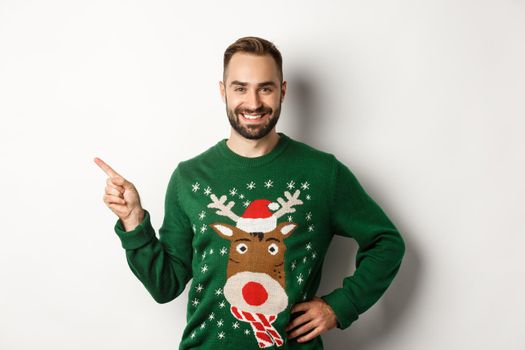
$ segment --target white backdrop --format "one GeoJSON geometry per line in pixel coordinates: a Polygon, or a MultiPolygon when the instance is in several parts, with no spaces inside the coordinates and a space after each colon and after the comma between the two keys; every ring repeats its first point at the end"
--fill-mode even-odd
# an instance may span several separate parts
{"type": "MultiPolygon", "coordinates": [[[[102,201],[106,177],[92,160],[98,155],[136,185],[157,231],[162,221],[164,193],[174,166],[229,136],[229,126],[219,92],[223,51],[240,36],[257,35],[273,41],[283,53],[288,92],[277,130],[335,155],[351,168],[367,190],[401,230],[407,249],[401,270],[384,297],[345,331],[334,329],[322,336],[327,349],[405,350],[480,349],[525,349],[523,328],[525,273],[524,243],[525,147],[525,2],[517,0],[467,1],[333,1],[324,3],[309,1],[221,2],[129,1],[44,1],[0,0],[0,152],[1,158],[0,349],[177,349],[185,322],[187,290],[170,304],[157,304],[132,273],[113,228],[116,218],[102,201]]],[[[343,277],[354,272],[355,240],[334,238],[324,268],[320,296],[339,286],[343,277]]]]}

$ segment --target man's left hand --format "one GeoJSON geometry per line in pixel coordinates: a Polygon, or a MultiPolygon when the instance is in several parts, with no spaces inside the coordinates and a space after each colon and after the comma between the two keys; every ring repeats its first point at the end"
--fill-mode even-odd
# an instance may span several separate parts
{"type": "Polygon", "coordinates": [[[306,342],[331,329],[337,327],[337,319],[335,314],[331,307],[322,299],[318,297],[314,297],[311,301],[295,304],[290,313],[304,311],[304,313],[291,321],[284,331],[288,331],[300,325],[303,325],[288,334],[288,339],[291,339],[309,332],[309,333],[297,339],[298,342],[306,342]]]}

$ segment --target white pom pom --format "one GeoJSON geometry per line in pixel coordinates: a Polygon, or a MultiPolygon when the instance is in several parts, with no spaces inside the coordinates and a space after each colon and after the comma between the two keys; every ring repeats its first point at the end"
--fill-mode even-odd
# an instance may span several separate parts
{"type": "Polygon", "coordinates": [[[268,207],[270,210],[274,211],[278,209],[279,209],[279,204],[275,202],[273,202],[269,204],[268,207]]]}

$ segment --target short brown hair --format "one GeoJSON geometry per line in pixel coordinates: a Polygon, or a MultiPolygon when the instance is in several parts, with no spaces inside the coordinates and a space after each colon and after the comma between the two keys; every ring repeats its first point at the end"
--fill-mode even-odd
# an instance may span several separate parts
{"type": "Polygon", "coordinates": [[[282,58],[281,54],[275,45],[271,42],[262,38],[251,36],[246,36],[238,39],[226,49],[224,54],[223,77],[224,80],[227,67],[233,55],[238,52],[244,52],[262,56],[268,54],[272,56],[276,62],[281,82],[283,81],[282,58]]]}

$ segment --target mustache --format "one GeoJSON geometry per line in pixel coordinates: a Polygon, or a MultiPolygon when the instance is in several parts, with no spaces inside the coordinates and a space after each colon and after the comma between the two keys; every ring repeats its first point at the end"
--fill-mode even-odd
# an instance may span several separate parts
{"type": "Polygon", "coordinates": [[[237,109],[235,110],[236,114],[268,114],[272,112],[272,108],[260,107],[254,110],[242,109],[237,109]]]}

